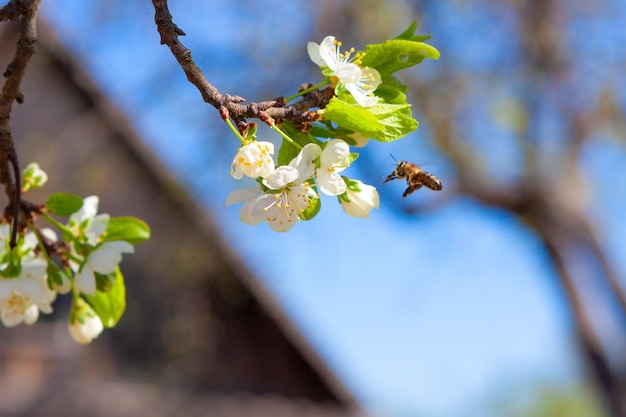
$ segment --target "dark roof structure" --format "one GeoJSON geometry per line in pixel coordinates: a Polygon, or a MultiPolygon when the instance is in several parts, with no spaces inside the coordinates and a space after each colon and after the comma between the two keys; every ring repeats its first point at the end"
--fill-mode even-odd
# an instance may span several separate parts
{"type": "MultiPolygon", "coordinates": [[[[353,398],[280,308],[276,300],[223,239],[204,207],[197,205],[167,171],[126,120],[95,85],[45,25],[40,25],[38,48],[23,83],[24,104],[16,106],[12,115],[13,133],[22,166],[36,160],[51,178],[44,189],[28,194],[29,201],[42,202],[51,192],[66,191],[82,196],[100,195],[100,211],[115,215],[132,215],[143,219],[152,227],[152,239],[137,247],[136,254],[124,258],[122,266],[127,281],[127,309],[121,323],[113,330],[106,331],[89,347],[75,345],[67,334],[66,321],[69,299],[61,298],[55,304],[55,314],[41,317],[35,325],[0,330],[0,416],[110,416],[175,415],[225,417],[236,416],[352,416],[362,413],[353,398]]],[[[0,24],[0,64],[4,69],[13,53],[16,40],[15,26],[0,24]]]]}

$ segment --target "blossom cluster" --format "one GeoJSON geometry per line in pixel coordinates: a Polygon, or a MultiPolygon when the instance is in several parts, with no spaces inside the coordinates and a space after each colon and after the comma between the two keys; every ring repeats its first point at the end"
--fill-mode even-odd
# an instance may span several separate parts
{"type": "MultiPolygon", "coordinates": [[[[123,308],[105,310],[100,307],[105,304],[124,305],[119,299],[119,292],[111,289],[123,286],[123,278],[119,270],[122,253],[132,253],[135,247],[126,240],[143,240],[139,234],[150,235],[146,224],[137,219],[114,220],[107,214],[97,214],[99,201],[98,196],[90,196],[83,200],[70,194],[60,193],[51,197],[38,214],[63,232],[61,241],[53,229],[39,227],[31,221],[26,229],[19,233],[15,247],[11,248],[11,224],[0,224],[0,320],[5,327],[13,327],[22,323],[31,324],[36,322],[40,313],[53,313],[52,304],[59,294],[72,294],[72,304],[68,325],[69,334],[77,342],[83,344],[89,343],[101,333],[104,327],[111,327],[121,315],[123,308]],[[62,225],[48,214],[71,214],[67,223],[62,225]],[[111,241],[109,233],[112,220],[121,239],[111,241]],[[136,231],[127,231],[134,226],[136,231]]],[[[31,164],[24,171],[24,190],[44,186],[48,176],[35,164],[31,164]]]]}
{"type": "Polygon", "coordinates": [[[312,211],[319,202],[319,194],[316,189],[329,196],[338,196],[344,210],[347,214],[358,217],[368,217],[370,210],[379,206],[379,197],[375,188],[344,177],[339,174],[350,165],[352,158],[349,146],[344,140],[335,139],[324,143],[324,147],[314,143],[309,143],[302,148],[297,156],[286,165],[276,167],[273,159],[267,156],[273,155],[273,144],[265,141],[252,141],[242,146],[234,159],[231,172],[234,178],[242,178],[242,174],[259,180],[259,187],[237,189],[228,196],[226,205],[244,203],[240,211],[242,221],[249,225],[255,225],[267,221],[271,229],[278,232],[285,232],[291,229],[298,220],[309,218],[307,213],[312,211]]]}

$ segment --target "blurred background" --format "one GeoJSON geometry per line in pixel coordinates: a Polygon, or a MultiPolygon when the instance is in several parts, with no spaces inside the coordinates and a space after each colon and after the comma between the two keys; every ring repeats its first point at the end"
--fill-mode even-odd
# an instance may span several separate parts
{"type": "MultiPolygon", "coordinates": [[[[378,187],[382,206],[366,220],[347,217],[332,198],[322,199],[323,211],[311,222],[300,222],[287,234],[275,234],[264,224],[252,228],[240,222],[237,207],[223,207],[227,194],[241,184],[230,177],[229,167],[239,142],[184,76],[168,49],[160,45],[150,2],[134,0],[96,1],[45,0],[42,4],[39,54],[25,85],[26,105],[18,109],[15,134],[23,166],[33,158],[55,176],[46,190],[101,194],[103,212],[142,216],[153,228],[153,238],[122,264],[128,280],[129,307],[120,325],[86,348],[73,346],[65,333],[66,302],[58,300],[55,314],[30,328],[0,329],[4,372],[0,393],[5,415],[42,415],[71,401],[78,412],[100,410],[101,415],[129,415],[150,410],[170,415],[162,401],[191,415],[307,415],[350,415],[459,417],[464,416],[626,416],[626,139],[624,74],[626,70],[626,3],[616,0],[532,0],[348,1],[176,1],[169,5],[175,23],[188,34],[181,38],[210,82],[223,92],[258,101],[291,95],[303,82],[321,82],[319,68],[308,60],[305,43],[333,35],[356,50],[399,34],[415,19],[442,57],[400,73],[420,128],[392,145],[370,142],[346,174],[378,187]],[[419,190],[402,202],[403,183],[381,184],[394,167],[390,154],[419,164],[442,179],[444,191],[419,190]],[[117,399],[132,391],[135,401],[98,402],[76,378],[92,383],[95,392],[117,399]],[[71,88],[76,98],[62,96],[71,88]]],[[[8,62],[14,38],[2,32],[2,66],[8,62]]],[[[261,138],[279,143],[276,136],[263,130],[261,138]]]]}

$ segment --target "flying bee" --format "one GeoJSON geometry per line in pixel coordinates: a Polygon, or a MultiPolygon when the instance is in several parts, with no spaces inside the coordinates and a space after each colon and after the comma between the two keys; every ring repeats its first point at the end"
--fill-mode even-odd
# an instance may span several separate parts
{"type": "Polygon", "coordinates": [[[404,200],[409,195],[423,186],[436,191],[442,190],[442,182],[434,175],[421,169],[417,164],[405,161],[402,161],[397,164],[396,169],[389,175],[385,179],[383,183],[384,184],[392,180],[406,177],[408,187],[404,192],[402,196],[404,200]]]}

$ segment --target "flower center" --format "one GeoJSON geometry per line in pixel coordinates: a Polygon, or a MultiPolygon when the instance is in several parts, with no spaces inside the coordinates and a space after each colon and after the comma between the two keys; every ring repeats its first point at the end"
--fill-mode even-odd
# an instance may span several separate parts
{"type": "Polygon", "coordinates": [[[349,84],[356,83],[361,80],[362,73],[360,68],[356,65],[352,63],[341,63],[337,68],[335,72],[336,76],[344,83],[349,84]]]}
{"type": "Polygon", "coordinates": [[[13,317],[22,315],[26,308],[28,303],[28,299],[13,292],[9,298],[5,300],[5,305],[3,309],[3,314],[6,316],[13,317]]]}

